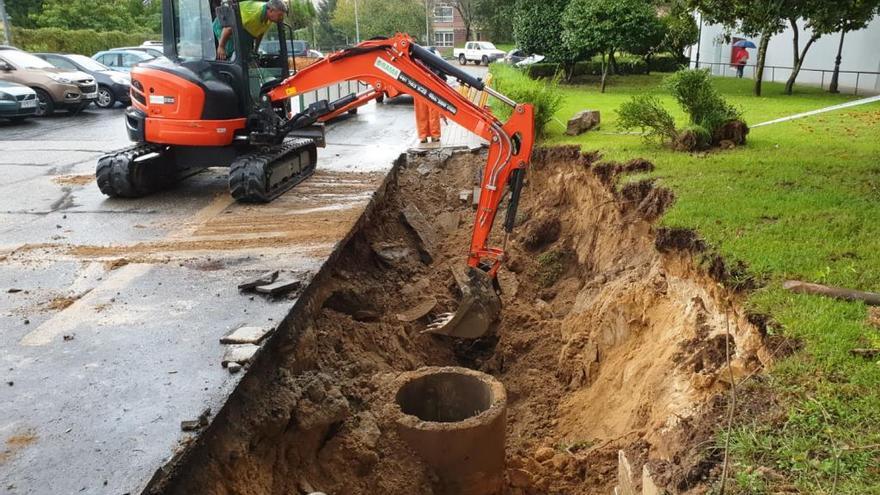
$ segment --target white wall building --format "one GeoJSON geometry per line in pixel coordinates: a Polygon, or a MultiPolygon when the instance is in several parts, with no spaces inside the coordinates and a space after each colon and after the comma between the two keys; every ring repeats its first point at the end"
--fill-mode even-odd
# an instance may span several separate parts
{"type": "MultiPolygon", "coordinates": [[[[853,92],[857,82],[860,95],[880,93],[880,38],[880,17],[876,17],[865,29],[847,33],[845,37],[839,82],[840,92],[853,92]],[[860,71],[874,74],[843,73],[843,71],[860,71]]],[[[828,86],[834,66],[840,39],[839,33],[824,36],[814,43],[807,54],[802,70],[798,76],[797,84],[808,84],[828,86]]],[[[714,74],[735,77],[736,71],[731,65],[732,45],[724,41],[724,26],[703,24],[699,47],[701,67],[711,67],[714,74]]],[[[764,81],[785,82],[790,75],[793,62],[792,31],[789,27],[783,32],[772,37],[768,48],[764,81]]],[[[750,49],[749,67],[745,68],[745,77],[753,77],[754,65],[757,60],[757,49],[750,49]]],[[[801,49],[812,34],[803,28],[803,22],[799,22],[801,49]]],[[[731,37],[747,39],[758,45],[760,40],[732,31],[731,37]]],[[[697,45],[691,48],[691,67],[695,65],[697,58],[697,45]]]]}

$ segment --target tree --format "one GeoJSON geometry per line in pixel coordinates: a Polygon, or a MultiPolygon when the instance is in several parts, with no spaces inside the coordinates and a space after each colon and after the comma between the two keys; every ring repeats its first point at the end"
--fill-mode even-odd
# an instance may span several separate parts
{"type": "Polygon", "coordinates": [[[513,32],[514,38],[519,48],[528,53],[535,53],[545,55],[550,61],[561,62],[567,59],[567,50],[562,39],[562,17],[569,0],[545,0],[541,1],[529,0],[516,0],[513,21],[513,32]]]}
{"type": "Polygon", "coordinates": [[[792,95],[793,87],[810,47],[822,36],[829,33],[830,25],[821,21],[828,11],[836,10],[837,6],[829,8],[824,0],[800,0],[788,12],[789,16],[788,20],[793,36],[793,53],[792,70],[785,86],[785,94],[792,95]],[[800,45],[800,30],[797,22],[799,18],[804,18],[807,28],[811,29],[811,35],[801,50],[800,45]]]}
{"type": "Polygon", "coordinates": [[[340,45],[345,43],[345,37],[332,23],[333,14],[338,0],[320,0],[317,8],[316,17],[316,36],[319,46],[323,48],[335,48],[340,45]]]}
{"type": "Polygon", "coordinates": [[[840,36],[838,51],[835,61],[835,67],[829,88],[830,92],[834,93],[838,92],[838,86],[839,72],[845,35],[849,32],[864,29],[880,11],[880,0],[840,0],[829,4],[821,5],[819,9],[815,10],[809,20],[811,26],[828,34],[838,32],[840,36]]]}
{"type": "Polygon", "coordinates": [[[763,75],[767,51],[771,37],[786,29],[786,20],[792,16],[788,14],[799,0],[689,0],[688,7],[697,8],[702,12],[705,21],[722,24],[729,29],[738,29],[747,36],[756,37],[760,36],[757,59],[754,92],[756,96],[761,96],[763,75]]]}
{"type": "Polygon", "coordinates": [[[583,59],[598,53],[602,55],[602,69],[601,92],[605,91],[608,69],[608,57],[620,49],[634,53],[645,53],[659,42],[658,32],[663,30],[653,5],[643,0],[572,0],[565,10],[562,20],[564,43],[577,59],[583,59]]]}
{"type": "Polygon", "coordinates": [[[686,6],[685,1],[679,0],[668,6],[667,13],[661,17],[661,21],[665,24],[665,35],[661,43],[661,50],[671,54],[681,63],[685,63],[687,58],[684,54],[686,48],[695,44],[698,42],[699,30],[697,23],[692,13],[686,6]]]}
{"type": "Polygon", "coordinates": [[[477,5],[480,0],[453,0],[449,2],[458,13],[465,27],[465,41],[470,41],[471,37],[472,29],[477,12],[477,5]]]}
{"type": "Polygon", "coordinates": [[[506,43],[514,41],[513,34],[511,28],[511,20],[516,16],[516,11],[515,2],[508,0],[480,0],[476,2],[474,23],[486,33],[493,42],[500,43],[506,43]]]}
{"type": "Polygon", "coordinates": [[[36,28],[35,22],[31,17],[42,10],[43,0],[5,0],[6,9],[12,25],[22,28],[36,28]]]}
{"type": "Polygon", "coordinates": [[[309,0],[290,0],[289,11],[287,18],[287,23],[291,26],[294,31],[312,26],[317,14],[314,4],[309,0]]]}
{"type": "Polygon", "coordinates": [[[420,0],[396,0],[392,1],[382,0],[337,0],[332,17],[331,25],[345,35],[349,41],[355,39],[355,1],[357,2],[361,39],[367,39],[378,36],[391,36],[398,32],[403,32],[416,36],[424,30],[425,16],[425,4],[420,0]]]}

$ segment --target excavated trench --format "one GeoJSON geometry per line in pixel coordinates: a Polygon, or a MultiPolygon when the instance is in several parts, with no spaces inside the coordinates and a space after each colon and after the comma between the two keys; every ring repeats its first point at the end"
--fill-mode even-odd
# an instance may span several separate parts
{"type": "Polygon", "coordinates": [[[511,256],[500,276],[504,309],[494,334],[471,342],[421,334],[432,315],[455,309],[456,285],[449,267],[463,263],[474,209],[459,194],[470,189],[485,155],[430,156],[399,164],[348,244],[300,300],[298,309],[275,335],[211,426],[154,479],[149,492],[175,494],[431,494],[460,493],[557,494],[609,494],[618,482],[618,452],[624,450],[637,473],[648,463],[656,483],[674,493],[698,492],[717,468],[718,452],[711,448],[731,374],[740,378],[768,364],[761,334],[738,309],[735,297],[697,264],[686,234],[658,232],[651,224],[673,200],[671,194],[644,181],[619,187],[622,175],[651,169],[650,162],[596,163],[596,157],[568,147],[537,150],[509,252],[511,256]],[[417,234],[400,213],[415,208],[424,215],[436,235],[417,234]],[[475,465],[488,474],[483,487],[453,485],[468,478],[475,465]],[[483,374],[453,368],[421,369],[425,366],[470,368],[483,374]],[[465,438],[453,436],[468,428],[474,429],[465,438]]]}

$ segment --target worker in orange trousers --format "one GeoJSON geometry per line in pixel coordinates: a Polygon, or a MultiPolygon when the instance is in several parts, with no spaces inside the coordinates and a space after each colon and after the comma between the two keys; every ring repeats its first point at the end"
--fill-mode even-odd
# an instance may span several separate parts
{"type": "Polygon", "coordinates": [[[440,114],[438,110],[433,106],[427,103],[415,99],[414,103],[418,134],[421,143],[428,143],[429,136],[433,142],[439,143],[441,137],[440,114]]]}

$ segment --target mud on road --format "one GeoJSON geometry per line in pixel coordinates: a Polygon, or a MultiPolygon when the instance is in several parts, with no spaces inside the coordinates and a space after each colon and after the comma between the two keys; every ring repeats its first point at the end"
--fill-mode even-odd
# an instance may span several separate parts
{"type": "Polygon", "coordinates": [[[460,191],[468,190],[485,156],[470,154],[414,159],[396,168],[361,227],[331,268],[318,275],[295,316],[285,322],[209,429],[166,471],[157,474],[148,493],[235,493],[422,494],[443,493],[436,476],[397,436],[392,384],[402,373],[426,366],[463,365],[495,376],[508,390],[506,494],[609,494],[616,483],[618,450],[626,451],[637,472],[649,462],[659,484],[675,493],[698,492],[718,462],[708,445],[718,425],[718,400],[731,380],[757,371],[769,362],[760,331],[749,323],[731,294],[697,266],[692,252],[658,248],[654,221],[673,200],[671,194],[646,183],[620,188],[617,180],[628,172],[649,169],[651,163],[603,164],[571,147],[537,150],[506,264],[500,276],[504,309],[493,335],[470,342],[421,334],[432,316],[455,308],[457,293],[450,267],[465,263],[473,212],[470,202],[461,202],[460,191]],[[437,230],[438,247],[427,246],[402,219],[401,209],[416,206],[437,230]],[[412,308],[432,306],[423,318],[412,308]]]}

